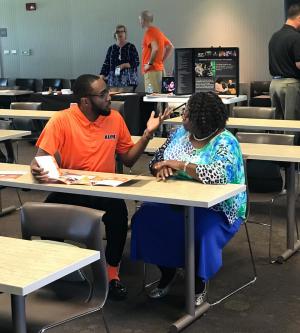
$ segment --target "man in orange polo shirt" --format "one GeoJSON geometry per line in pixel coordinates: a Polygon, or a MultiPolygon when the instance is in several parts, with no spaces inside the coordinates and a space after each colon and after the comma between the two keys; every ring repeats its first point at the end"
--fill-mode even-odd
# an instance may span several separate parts
{"type": "Polygon", "coordinates": [[[142,43],[142,72],[144,75],[144,80],[146,92],[149,84],[152,86],[153,92],[161,92],[161,87],[162,77],[164,73],[164,63],[166,59],[170,56],[174,47],[170,41],[157,27],[153,26],[153,14],[146,10],[140,14],[139,18],[141,26],[145,31],[142,43]]]}
{"type": "MultiPolygon", "coordinates": [[[[40,136],[37,142],[38,151],[36,156],[50,155],[55,156],[60,168],[115,173],[115,154],[119,155],[124,165],[131,167],[143,152],[154,132],[168,115],[169,110],[155,119],[153,111],[143,135],[135,145],[132,141],[130,134],[122,117],[117,111],[110,109],[111,99],[105,83],[99,76],[91,75],[82,75],[76,81],[72,89],[79,103],[72,105],[69,109],[58,112],[50,119],[40,136]]],[[[105,211],[103,218],[106,230],[107,243],[106,252],[106,258],[108,266],[109,288],[109,295],[116,299],[124,299],[127,294],[126,288],[119,280],[119,266],[126,240],[128,224],[128,212],[124,200],[63,193],[52,193],[47,197],[46,202],[70,204],[88,207],[105,211]]],[[[32,174],[41,182],[49,181],[48,173],[38,166],[34,158],[31,164],[32,174]]]]}

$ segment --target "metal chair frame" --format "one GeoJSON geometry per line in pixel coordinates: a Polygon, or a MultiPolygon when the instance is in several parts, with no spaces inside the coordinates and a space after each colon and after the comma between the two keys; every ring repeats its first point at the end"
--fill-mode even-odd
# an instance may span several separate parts
{"type": "MultiPolygon", "coordinates": [[[[281,192],[277,192],[255,193],[255,197],[253,194],[251,201],[251,192],[249,197],[249,203],[253,202],[254,203],[269,203],[268,212],[269,219],[269,223],[265,223],[249,220],[248,221],[249,223],[256,224],[269,228],[268,261],[272,264],[278,261],[273,257],[272,252],[272,246],[273,224],[273,218],[272,209],[274,205],[275,200],[284,194],[282,190],[281,192]]],[[[240,142],[249,143],[254,143],[286,145],[294,145],[294,135],[281,134],[259,133],[249,133],[239,132],[235,134],[240,142]]],[[[299,233],[297,219],[296,221],[296,228],[297,240],[299,240],[299,233]]],[[[249,211],[250,209],[250,204],[249,205],[249,211]]]]}

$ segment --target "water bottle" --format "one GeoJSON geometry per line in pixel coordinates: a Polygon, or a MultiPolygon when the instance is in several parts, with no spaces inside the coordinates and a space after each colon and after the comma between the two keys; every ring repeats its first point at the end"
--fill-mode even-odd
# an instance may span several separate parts
{"type": "Polygon", "coordinates": [[[146,88],[146,93],[151,94],[153,93],[153,88],[151,83],[149,83],[146,88]]]}

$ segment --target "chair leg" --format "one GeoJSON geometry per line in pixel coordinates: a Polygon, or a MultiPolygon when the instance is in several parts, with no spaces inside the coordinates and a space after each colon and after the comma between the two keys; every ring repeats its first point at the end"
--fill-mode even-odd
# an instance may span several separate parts
{"type": "MultiPolygon", "coordinates": [[[[102,306],[98,306],[90,309],[86,311],[75,315],[69,318],[59,321],[55,323],[50,324],[42,328],[39,332],[39,333],[43,333],[47,331],[52,328],[60,326],[76,319],[78,319],[85,316],[102,310],[103,304],[100,305],[102,306]]],[[[108,327],[106,327],[107,323],[105,326],[106,330],[107,330],[108,327]]],[[[102,317],[104,318],[103,314],[102,312],[102,317]]],[[[107,332],[109,333],[109,329],[107,332]]]]}
{"type": "Polygon", "coordinates": [[[251,245],[250,238],[247,226],[247,222],[245,222],[244,225],[246,233],[250,255],[251,262],[254,276],[247,282],[238,288],[232,291],[220,299],[209,305],[214,306],[218,304],[219,304],[228,298],[232,296],[252,284],[254,284],[257,279],[257,274],[256,267],[254,259],[252,247],[251,245]]]}
{"type": "Polygon", "coordinates": [[[106,319],[104,315],[104,311],[102,307],[101,310],[100,309],[102,316],[103,322],[107,333],[111,333],[110,332],[106,319]]]}
{"type": "Polygon", "coordinates": [[[21,197],[18,189],[16,189],[16,191],[18,198],[20,206],[20,208],[23,204],[23,203],[21,199],[21,197]]]}
{"type": "Polygon", "coordinates": [[[273,227],[272,210],[273,205],[274,201],[274,199],[273,199],[270,204],[269,207],[269,218],[270,222],[269,231],[269,263],[273,264],[274,263],[277,261],[274,259],[272,259],[272,239],[273,227]]]}
{"type": "Polygon", "coordinates": [[[0,189],[0,217],[4,216],[15,211],[17,208],[14,206],[9,206],[5,208],[3,208],[2,203],[2,194],[0,189]]]}
{"type": "Polygon", "coordinates": [[[147,264],[145,263],[143,263],[143,280],[142,291],[148,290],[146,289],[148,288],[159,282],[159,279],[156,280],[152,282],[148,283],[147,282],[147,264]]]}

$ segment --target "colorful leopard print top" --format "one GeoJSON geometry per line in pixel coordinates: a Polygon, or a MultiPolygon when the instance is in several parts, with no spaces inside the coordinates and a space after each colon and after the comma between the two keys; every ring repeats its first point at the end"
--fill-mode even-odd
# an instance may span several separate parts
{"type": "MultiPolygon", "coordinates": [[[[238,141],[229,131],[225,130],[216,136],[206,145],[203,148],[197,149],[193,147],[189,139],[190,133],[185,130],[182,125],[170,135],[162,147],[158,149],[149,164],[150,170],[155,163],[164,160],[171,160],[188,161],[197,165],[196,172],[201,182],[207,184],[225,184],[229,183],[238,184],[245,184],[245,179],[242,155],[238,141]]],[[[223,211],[227,218],[229,223],[233,224],[237,218],[245,218],[246,206],[246,192],[243,192],[210,208],[217,211],[223,211]]],[[[193,179],[186,173],[180,170],[176,175],[177,178],[186,179],[193,179]]]]}

